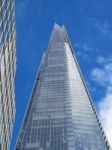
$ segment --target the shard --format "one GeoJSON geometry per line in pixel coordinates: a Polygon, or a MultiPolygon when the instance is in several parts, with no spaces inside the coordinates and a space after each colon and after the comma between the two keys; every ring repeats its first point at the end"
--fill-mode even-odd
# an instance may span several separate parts
{"type": "Polygon", "coordinates": [[[98,117],[93,103],[78,64],[71,44],[64,26],[61,27],[55,24],[49,42],[48,47],[43,56],[40,66],[34,85],[27,109],[25,114],[16,145],[15,150],[106,150],[110,149],[110,147],[98,117]]]}

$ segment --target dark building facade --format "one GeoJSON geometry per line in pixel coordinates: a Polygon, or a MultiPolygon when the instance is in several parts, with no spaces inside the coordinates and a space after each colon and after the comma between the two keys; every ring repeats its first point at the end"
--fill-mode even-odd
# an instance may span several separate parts
{"type": "Polygon", "coordinates": [[[27,109],[24,117],[23,122],[16,145],[16,150],[105,150],[109,149],[109,145],[100,122],[96,113],[96,111],[93,103],[85,83],[75,56],[73,53],[73,49],[70,43],[68,36],[64,27],[61,27],[55,24],[50,39],[47,50],[43,56],[37,76],[35,82],[27,109]]]}

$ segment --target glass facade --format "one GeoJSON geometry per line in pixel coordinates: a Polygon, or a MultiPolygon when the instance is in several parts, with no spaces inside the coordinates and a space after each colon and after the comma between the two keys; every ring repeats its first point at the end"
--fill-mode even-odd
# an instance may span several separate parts
{"type": "Polygon", "coordinates": [[[14,6],[14,0],[0,0],[0,150],[9,150],[10,143],[12,132],[13,125],[15,116],[15,103],[14,84],[14,80],[16,68],[16,56],[15,35],[15,25],[14,6]]]}
{"type": "Polygon", "coordinates": [[[51,36],[48,46],[48,48],[43,57],[40,66],[32,92],[28,106],[24,117],[23,122],[16,145],[15,150],[105,150],[109,149],[109,145],[96,113],[94,106],[88,91],[82,75],[76,59],[71,45],[68,36],[64,27],[61,27],[55,24],[51,36]]]}

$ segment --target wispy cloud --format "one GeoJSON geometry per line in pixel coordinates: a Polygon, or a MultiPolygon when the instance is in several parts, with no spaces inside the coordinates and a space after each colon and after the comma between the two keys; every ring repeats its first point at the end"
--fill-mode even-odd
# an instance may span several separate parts
{"type": "Polygon", "coordinates": [[[93,48],[89,47],[85,44],[81,44],[77,43],[73,45],[76,45],[74,46],[81,49],[86,52],[90,52],[94,50],[93,48]]]}
{"type": "Polygon", "coordinates": [[[96,68],[92,70],[91,75],[91,79],[97,82],[98,85],[99,83],[99,85],[107,87],[108,85],[112,85],[112,63],[108,63],[110,64],[107,64],[103,67],[105,68],[96,68]]]}
{"type": "Polygon", "coordinates": [[[101,65],[104,65],[112,63],[112,55],[111,55],[107,58],[103,56],[97,56],[96,60],[96,64],[97,63],[101,65]]]}
{"type": "Polygon", "coordinates": [[[87,60],[85,61],[89,63],[87,64],[90,64],[92,62],[90,58],[90,54],[94,51],[94,49],[88,46],[86,45],[88,44],[82,43],[84,44],[80,43],[75,43],[74,46],[75,47],[77,56],[81,58],[80,60],[83,61],[87,60]]]}
{"type": "Polygon", "coordinates": [[[23,1],[16,1],[16,16],[20,18],[24,16],[25,16],[25,15],[27,12],[27,8],[30,2],[29,0],[25,0],[23,1]]]}
{"type": "Polygon", "coordinates": [[[98,56],[96,60],[97,63],[100,64],[104,64],[106,62],[106,58],[102,56],[98,56]]]}
{"type": "Polygon", "coordinates": [[[81,51],[76,51],[76,53],[78,56],[79,57],[80,57],[82,61],[85,60],[89,61],[89,57],[88,54],[85,53],[81,51]]]}
{"type": "Polygon", "coordinates": [[[97,22],[96,21],[94,25],[95,27],[102,35],[111,39],[112,39],[112,24],[110,24],[110,23],[106,21],[106,22],[101,23],[97,22]]]}
{"type": "Polygon", "coordinates": [[[94,49],[92,46],[88,46],[88,44],[86,43],[75,43],[74,46],[75,47],[77,56],[81,58],[80,60],[82,61],[86,61],[88,64],[87,65],[93,64],[95,62],[93,61],[96,57],[96,54],[98,54],[100,50],[100,49],[96,47],[94,49]]]}
{"type": "Polygon", "coordinates": [[[85,52],[82,45],[78,43],[75,43],[74,46],[75,47],[77,56],[81,58],[81,62],[82,61],[88,60],[89,63],[89,60],[88,53],[85,52]]]}
{"type": "Polygon", "coordinates": [[[44,5],[45,0],[37,0],[35,4],[35,7],[33,4],[31,0],[27,0],[21,1],[17,0],[16,3],[16,16],[20,18],[22,17],[22,18],[26,16],[28,15],[26,14],[30,14],[27,16],[32,15],[34,14],[34,10],[36,9],[36,13],[39,18],[40,16],[40,14],[43,8],[43,3],[44,5]]]}
{"type": "Polygon", "coordinates": [[[101,99],[98,105],[99,111],[99,115],[101,119],[104,129],[108,138],[109,142],[112,148],[112,60],[111,58],[105,59],[104,57],[100,56],[97,59],[97,61],[98,63],[104,65],[99,68],[94,68],[91,72],[91,79],[97,83],[95,84],[97,84],[104,87],[106,92],[105,93],[104,97],[101,99]]]}
{"type": "Polygon", "coordinates": [[[86,81],[87,85],[87,86],[92,93],[95,93],[96,91],[96,87],[95,86],[91,86],[90,82],[86,81]]]}

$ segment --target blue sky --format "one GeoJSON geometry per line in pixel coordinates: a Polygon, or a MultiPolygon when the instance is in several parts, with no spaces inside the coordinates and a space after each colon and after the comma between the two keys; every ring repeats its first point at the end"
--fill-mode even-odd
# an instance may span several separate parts
{"type": "Polygon", "coordinates": [[[17,39],[17,70],[15,83],[16,97],[16,117],[15,121],[14,128],[10,150],[13,150],[23,117],[29,98],[39,64],[43,53],[47,46],[54,23],[56,22],[60,25],[65,25],[66,27],[76,55],[85,79],[87,83],[92,96],[94,102],[96,106],[102,121],[105,130],[108,136],[110,142],[112,145],[112,102],[111,104],[112,98],[112,41],[112,1],[110,0],[32,0],[15,0],[16,21],[17,39]]]}

